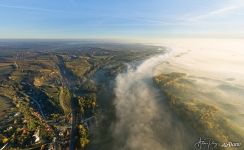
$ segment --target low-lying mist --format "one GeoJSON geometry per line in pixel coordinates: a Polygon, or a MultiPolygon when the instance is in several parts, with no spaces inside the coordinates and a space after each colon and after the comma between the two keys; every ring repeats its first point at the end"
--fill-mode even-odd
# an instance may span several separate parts
{"type": "Polygon", "coordinates": [[[240,84],[240,82],[243,87],[244,85],[244,39],[173,39],[169,40],[164,40],[162,45],[169,47],[171,50],[172,56],[167,61],[170,63],[162,69],[165,71],[168,68],[179,71],[190,73],[191,75],[204,76],[211,78],[231,81],[232,83],[236,83],[240,84]]]}
{"type": "Polygon", "coordinates": [[[127,72],[118,75],[116,79],[116,86],[115,90],[116,98],[114,102],[116,109],[116,114],[117,120],[113,127],[113,134],[115,141],[115,149],[128,150],[147,150],[154,149],[152,150],[183,149],[187,149],[186,147],[193,143],[189,143],[191,137],[189,132],[182,126],[181,122],[174,118],[169,108],[165,105],[164,98],[152,83],[153,73],[156,66],[164,62],[169,55],[165,54],[148,59],[136,68],[128,66],[127,72]]]}
{"type": "MultiPolygon", "coordinates": [[[[244,65],[244,40],[226,40],[206,39],[202,40],[171,40],[164,42],[163,46],[168,46],[170,52],[165,55],[156,56],[145,61],[142,64],[135,68],[128,66],[127,72],[118,75],[116,79],[116,85],[115,92],[116,98],[114,101],[117,119],[112,128],[115,141],[115,149],[132,150],[145,150],[152,149],[156,150],[171,149],[186,149],[193,148],[194,143],[199,138],[193,133],[186,128],[186,122],[181,122],[177,115],[167,104],[167,100],[155,86],[152,81],[152,78],[163,73],[182,72],[187,74],[185,81],[194,86],[190,93],[195,101],[202,106],[210,106],[216,109],[221,118],[228,121],[228,126],[221,127],[225,133],[229,133],[237,131],[237,134],[242,135],[244,127],[244,65]]],[[[229,142],[232,140],[242,143],[242,139],[234,139],[228,138],[229,142]]],[[[183,96],[179,95],[175,91],[176,96],[183,96]]],[[[220,142],[227,142],[225,141],[217,141],[220,142]]],[[[210,133],[213,135],[216,133],[210,133]]]]}
{"type": "MultiPolygon", "coordinates": [[[[172,56],[168,59],[166,63],[159,65],[156,70],[156,74],[175,72],[183,72],[187,74],[187,79],[194,82],[195,89],[198,89],[195,94],[195,98],[202,103],[208,104],[213,106],[218,109],[222,116],[230,121],[232,125],[241,129],[242,131],[239,130],[240,135],[244,133],[244,62],[244,39],[196,39],[194,40],[190,39],[186,40],[180,39],[182,40],[174,40],[164,41],[163,43],[171,49],[172,56]]],[[[233,130],[231,129],[225,129],[228,130],[233,130]]]]}

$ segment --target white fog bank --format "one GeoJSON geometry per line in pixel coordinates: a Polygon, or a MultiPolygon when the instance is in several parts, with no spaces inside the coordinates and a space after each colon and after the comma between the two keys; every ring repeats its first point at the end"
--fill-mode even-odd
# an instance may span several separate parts
{"type": "Polygon", "coordinates": [[[207,76],[211,78],[227,80],[243,85],[244,81],[244,39],[171,39],[167,40],[162,40],[161,45],[169,47],[172,51],[173,55],[168,61],[170,63],[169,66],[172,70],[172,68],[186,72],[190,72],[194,75],[207,76]]]}
{"type": "Polygon", "coordinates": [[[153,57],[147,60],[140,65],[136,68],[132,68],[129,66],[127,72],[118,75],[116,79],[116,86],[115,90],[116,98],[114,102],[116,110],[116,114],[117,120],[114,125],[113,131],[113,135],[116,141],[116,149],[121,150],[147,150],[151,149],[156,150],[179,149],[181,148],[186,149],[192,142],[191,140],[187,140],[193,138],[186,131],[178,120],[175,120],[167,107],[168,106],[163,105],[164,98],[162,96],[160,91],[153,85],[152,81],[153,75],[153,71],[157,65],[161,64],[168,58],[168,54],[153,57]]]}
{"type": "Polygon", "coordinates": [[[211,39],[197,40],[174,40],[163,41],[160,45],[169,47],[170,52],[162,55],[156,56],[144,61],[142,64],[135,68],[129,66],[127,72],[119,74],[116,79],[115,93],[116,97],[114,101],[117,119],[112,127],[113,131],[113,135],[116,144],[114,149],[123,150],[146,150],[151,149],[155,150],[180,149],[189,149],[188,146],[192,146],[196,138],[187,130],[180,120],[175,118],[175,114],[169,106],[164,103],[166,100],[162,95],[162,91],[156,88],[152,81],[154,76],[161,73],[180,72],[184,72],[188,75],[187,79],[191,80],[199,91],[194,95],[197,100],[204,104],[211,105],[218,109],[222,116],[231,121],[231,125],[244,129],[244,67],[244,40],[215,40],[211,39]]]}
{"type": "Polygon", "coordinates": [[[187,74],[189,79],[195,82],[198,87],[195,87],[201,89],[202,102],[210,104],[218,108],[228,119],[233,120],[233,124],[236,124],[244,130],[244,61],[244,39],[172,39],[162,41],[161,45],[167,46],[171,51],[171,57],[167,59],[167,63],[164,63],[158,66],[155,72],[156,74],[174,72],[183,72],[187,74]]]}

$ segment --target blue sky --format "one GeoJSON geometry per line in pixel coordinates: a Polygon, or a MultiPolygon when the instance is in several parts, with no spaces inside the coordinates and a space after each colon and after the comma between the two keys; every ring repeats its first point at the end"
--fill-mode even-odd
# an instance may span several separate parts
{"type": "Polygon", "coordinates": [[[0,38],[90,38],[152,38],[181,37],[242,37],[244,34],[244,0],[0,0],[0,38]]]}

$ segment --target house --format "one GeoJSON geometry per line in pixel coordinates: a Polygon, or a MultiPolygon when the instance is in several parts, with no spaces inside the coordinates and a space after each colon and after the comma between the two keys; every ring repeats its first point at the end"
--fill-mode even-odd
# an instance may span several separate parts
{"type": "Polygon", "coordinates": [[[40,130],[38,129],[37,129],[33,136],[34,138],[35,136],[35,143],[39,143],[40,141],[40,136],[39,138],[40,134],[40,130]]]}

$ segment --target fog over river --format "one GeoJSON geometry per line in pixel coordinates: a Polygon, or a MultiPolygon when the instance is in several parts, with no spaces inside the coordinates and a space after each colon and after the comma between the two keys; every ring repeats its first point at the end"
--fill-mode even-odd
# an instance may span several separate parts
{"type": "Polygon", "coordinates": [[[244,124],[244,44],[244,40],[238,39],[187,39],[175,40],[176,39],[163,42],[162,46],[167,46],[169,51],[166,55],[157,56],[147,60],[135,69],[129,67],[127,72],[119,75],[116,79],[116,86],[115,91],[116,97],[115,101],[116,113],[118,120],[115,124],[114,129],[114,134],[119,141],[120,149],[161,149],[186,149],[186,145],[194,142],[191,132],[183,127],[178,119],[173,119],[172,113],[164,102],[165,100],[152,83],[153,76],[162,73],[179,72],[183,72],[187,74],[189,80],[194,80],[198,88],[203,90],[195,97],[202,100],[202,102],[215,107],[222,113],[224,117],[233,121],[233,125],[243,130],[244,124]]]}
{"type": "Polygon", "coordinates": [[[195,96],[201,99],[203,103],[216,107],[223,115],[226,118],[233,121],[233,126],[236,126],[243,131],[244,123],[244,46],[244,40],[236,39],[188,39],[186,40],[180,39],[163,40],[159,45],[167,46],[168,50],[166,54],[155,56],[145,61],[136,67],[128,66],[127,71],[118,75],[113,84],[114,97],[111,98],[111,107],[109,107],[109,113],[103,114],[103,118],[105,118],[106,126],[103,132],[104,136],[95,136],[97,146],[101,149],[136,150],[161,150],[174,149],[178,150],[192,148],[198,137],[195,136],[194,133],[181,122],[167,104],[166,100],[159,89],[153,84],[153,77],[161,73],[180,72],[186,73],[188,79],[194,81],[201,92],[199,96],[195,96]],[[104,139],[100,142],[98,137],[104,139]],[[112,113],[116,114],[113,117],[112,113]],[[99,144],[104,146],[98,146],[99,144]]]}
{"type": "Polygon", "coordinates": [[[158,89],[156,89],[152,82],[153,74],[155,67],[156,66],[164,62],[168,58],[168,54],[163,54],[165,55],[156,56],[149,59],[144,62],[135,69],[128,66],[128,71],[119,75],[116,79],[116,86],[115,90],[116,98],[114,102],[115,104],[117,120],[113,128],[113,134],[116,140],[117,145],[118,149],[133,150],[147,150],[152,149],[157,150],[186,148],[188,146],[189,138],[191,138],[190,134],[174,116],[165,103],[164,98],[158,89]]]}
{"type": "MultiPolygon", "coordinates": [[[[98,124],[98,128],[95,128],[94,144],[93,142],[89,149],[107,149],[130,150],[145,150],[152,149],[156,150],[181,149],[187,149],[194,145],[194,140],[196,140],[189,129],[184,126],[177,118],[169,108],[162,93],[157,89],[153,83],[153,75],[156,66],[165,62],[169,58],[169,53],[168,53],[157,56],[155,56],[143,62],[139,65],[135,67],[135,65],[128,65],[127,71],[118,75],[112,84],[115,86],[111,86],[98,94],[98,99],[101,103],[100,106],[103,110],[100,115],[101,120],[98,124]],[[114,96],[108,94],[114,91],[114,96]]],[[[104,75],[99,72],[98,77],[100,78],[104,75]]],[[[111,85],[111,83],[106,83],[106,85],[111,85]]]]}

